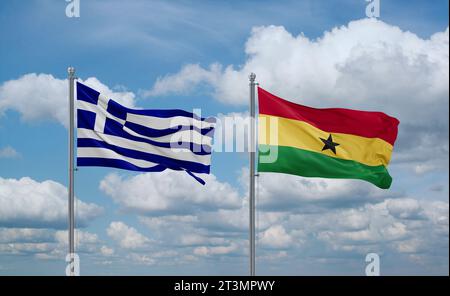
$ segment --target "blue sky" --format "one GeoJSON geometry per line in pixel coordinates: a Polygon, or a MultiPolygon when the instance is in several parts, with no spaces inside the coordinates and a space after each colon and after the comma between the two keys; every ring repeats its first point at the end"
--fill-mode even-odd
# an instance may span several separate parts
{"type": "MultiPolygon", "coordinates": [[[[128,97],[141,108],[201,108],[204,116],[237,113],[245,117],[249,71],[254,71],[262,86],[288,99],[318,107],[343,107],[383,111],[401,120],[400,132],[390,171],[395,181],[390,191],[381,191],[360,181],[305,179],[299,177],[271,176],[260,179],[260,204],[263,209],[259,215],[258,270],[259,274],[363,274],[365,253],[380,252],[383,274],[448,274],[448,1],[381,0],[381,15],[378,21],[369,21],[365,15],[366,2],[362,0],[308,1],[126,1],[81,1],[81,18],[66,18],[64,1],[1,1],[0,6],[0,164],[0,239],[0,274],[64,274],[64,218],[57,207],[64,198],[63,190],[67,183],[67,133],[64,116],[67,66],[76,66],[78,78],[90,80],[93,87],[104,87],[114,96],[128,97]],[[18,206],[9,206],[15,196],[18,206]],[[47,210],[43,207],[47,202],[53,206],[47,210]]],[[[212,173],[215,177],[206,188],[199,188],[192,180],[174,173],[144,175],[104,168],[82,168],[76,174],[76,195],[85,204],[78,209],[85,215],[79,240],[83,274],[246,274],[246,153],[213,153],[212,173]],[[164,215],[131,206],[133,197],[122,193],[135,187],[137,197],[152,203],[157,202],[148,191],[172,202],[164,215]],[[174,189],[164,190],[155,185],[169,178],[181,180],[168,183],[201,193],[195,201],[174,189]],[[207,200],[214,197],[224,202],[212,208],[207,200]]]]}

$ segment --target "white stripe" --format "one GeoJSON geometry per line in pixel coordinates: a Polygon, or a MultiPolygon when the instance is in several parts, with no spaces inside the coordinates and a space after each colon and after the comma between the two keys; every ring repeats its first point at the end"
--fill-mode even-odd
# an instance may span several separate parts
{"type": "Polygon", "coordinates": [[[116,159],[125,161],[134,165],[141,168],[149,168],[158,165],[158,164],[151,162],[139,159],[130,158],[130,157],[123,156],[109,149],[105,148],[83,147],[77,147],[77,157],[82,158],[82,157],[97,158],[116,159]]]}
{"type": "Polygon", "coordinates": [[[99,94],[98,99],[97,105],[101,108],[105,110],[107,110],[109,101],[110,99],[105,96],[106,95],[99,94]]]}
{"type": "Polygon", "coordinates": [[[97,114],[100,112],[106,116],[106,117],[114,120],[122,124],[123,125],[125,124],[125,120],[118,118],[106,111],[106,109],[100,108],[96,105],[85,101],[79,100],[77,100],[77,109],[82,110],[89,111],[97,114]]]}
{"type": "Polygon", "coordinates": [[[150,144],[137,141],[133,141],[128,139],[116,136],[99,133],[89,129],[77,128],[78,138],[89,138],[103,141],[109,144],[124,148],[167,157],[175,159],[200,163],[206,165],[210,165],[210,155],[197,155],[193,153],[193,152],[186,148],[167,148],[155,146],[150,144]]]}
{"type": "Polygon", "coordinates": [[[176,127],[180,125],[188,126],[192,125],[200,129],[211,128],[209,127],[214,127],[214,123],[205,122],[194,118],[180,116],[176,116],[167,118],[161,118],[152,116],[142,115],[127,113],[127,117],[126,120],[130,122],[144,126],[150,127],[156,129],[166,129],[176,127]]]}
{"type": "Polygon", "coordinates": [[[179,141],[194,143],[200,145],[208,145],[210,148],[212,145],[212,137],[204,136],[197,132],[190,130],[186,130],[173,133],[165,136],[157,137],[148,137],[144,135],[138,133],[125,126],[124,125],[123,130],[131,135],[143,138],[160,142],[164,142],[168,143],[169,142],[176,143],[179,141]]]}
{"type": "Polygon", "coordinates": [[[94,113],[98,111],[98,109],[97,105],[81,100],[77,100],[77,109],[82,110],[93,112],[95,112],[94,113]]]}
{"type": "Polygon", "coordinates": [[[97,105],[99,110],[96,114],[94,129],[96,131],[103,133],[104,131],[105,126],[106,122],[106,119],[110,114],[107,112],[108,102],[110,100],[103,95],[99,94],[97,105]]]}
{"type": "MultiPolygon", "coordinates": [[[[166,129],[176,127],[180,125],[189,125],[193,124],[198,128],[205,128],[214,127],[215,123],[202,122],[196,119],[179,116],[168,118],[161,118],[127,113],[127,121],[155,129],[166,129]]],[[[125,125],[125,121],[113,115],[106,111],[109,100],[105,96],[99,95],[98,105],[97,105],[81,100],[77,100],[77,109],[82,110],[89,111],[97,114],[94,129],[99,132],[104,132],[104,124],[107,117],[118,122],[122,125],[125,125]]],[[[192,131],[193,138],[192,142],[198,144],[202,144],[202,137],[204,140],[203,144],[211,145],[212,139],[211,137],[207,137],[196,131],[192,131]]],[[[125,127],[124,129],[131,134],[153,140],[159,140],[163,142],[169,142],[171,135],[160,137],[149,137],[140,134],[125,127]]],[[[191,139],[187,134],[192,132],[189,131],[179,131],[184,133],[179,136],[175,136],[175,140],[182,139],[191,139]]]]}

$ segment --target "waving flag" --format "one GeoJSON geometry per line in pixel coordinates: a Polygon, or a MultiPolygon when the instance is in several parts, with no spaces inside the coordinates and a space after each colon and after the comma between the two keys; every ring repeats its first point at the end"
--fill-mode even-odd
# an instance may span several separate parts
{"type": "Polygon", "coordinates": [[[215,118],[202,118],[192,113],[181,110],[143,110],[127,108],[101,94],[95,90],[77,81],[77,166],[95,166],[110,167],[143,172],[160,172],[166,169],[183,170],[204,185],[204,181],[194,174],[209,174],[210,170],[212,140],[215,122],[215,118]]]}
{"type": "Polygon", "coordinates": [[[371,112],[337,108],[323,109],[317,109],[295,104],[277,97],[258,87],[259,107],[259,155],[258,172],[277,172],[310,177],[341,178],[361,179],[370,182],[379,187],[386,189],[390,187],[392,179],[387,170],[397,135],[399,120],[380,112],[371,112]],[[266,161],[268,154],[277,152],[273,161],[266,161]]]}

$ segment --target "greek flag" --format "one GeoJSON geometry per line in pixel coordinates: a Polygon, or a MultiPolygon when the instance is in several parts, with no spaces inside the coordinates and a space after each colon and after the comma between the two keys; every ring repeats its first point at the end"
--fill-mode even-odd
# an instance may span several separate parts
{"type": "Polygon", "coordinates": [[[179,170],[185,171],[201,183],[206,183],[194,174],[209,174],[210,170],[212,139],[214,131],[215,118],[202,118],[192,113],[181,110],[144,110],[127,108],[101,94],[95,90],[77,81],[77,166],[95,166],[110,167],[143,172],[160,172],[166,169],[179,170]]]}

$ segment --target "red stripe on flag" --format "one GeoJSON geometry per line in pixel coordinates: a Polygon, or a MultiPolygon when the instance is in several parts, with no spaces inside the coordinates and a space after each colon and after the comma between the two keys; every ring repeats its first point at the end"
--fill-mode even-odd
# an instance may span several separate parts
{"type": "Polygon", "coordinates": [[[318,109],[296,104],[280,98],[259,87],[258,88],[259,114],[263,114],[287,118],[306,122],[324,131],[331,133],[339,133],[350,134],[370,138],[380,138],[393,145],[397,137],[399,120],[389,116],[381,112],[372,112],[338,108],[318,109]]]}

